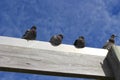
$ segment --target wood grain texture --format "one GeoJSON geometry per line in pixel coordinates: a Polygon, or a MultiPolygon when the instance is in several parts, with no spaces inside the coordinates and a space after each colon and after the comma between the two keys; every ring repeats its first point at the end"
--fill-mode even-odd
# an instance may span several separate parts
{"type": "MultiPolygon", "coordinates": [[[[47,49],[43,48],[45,49],[42,48],[46,46],[42,46],[38,48],[26,47],[22,45],[23,46],[15,45],[8,45],[4,43],[5,44],[1,43],[3,44],[0,44],[0,70],[4,71],[21,72],[27,73],[40,74],[44,74],[60,76],[80,77],[81,77],[102,79],[107,78],[107,79],[112,77],[109,73],[107,76],[103,69],[103,62],[106,56],[101,55],[101,56],[94,53],[94,55],[91,55],[91,52],[100,52],[101,50],[101,54],[105,53],[106,52],[102,49],[99,49],[86,48],[86,50],[90,50],[92,49],[92,51],[89,51],[86,53],[90,52],[90,56],[89,54],[84,54],[85,50],[85,48],[83,51],[75,53],[77,52],[75,51],[74,53],[72,50],[68,51],[56,50],[55,52],[55,48],[58,48],[56,47],[55,46],[53,50],[51,46],[51,49],[45,48],[47,49]]],[[[44,43],[47,45],[50,43],[44,43]]],[[[22,43],[21,39],[20,42],[22,43]]],[[[62,46],[65,47],[67,46],[62,46]]],[[[32,44],[34,44],[33,42],[32,44]]],[[[60,47],[59,49],[61,49],[60,47]]]]}

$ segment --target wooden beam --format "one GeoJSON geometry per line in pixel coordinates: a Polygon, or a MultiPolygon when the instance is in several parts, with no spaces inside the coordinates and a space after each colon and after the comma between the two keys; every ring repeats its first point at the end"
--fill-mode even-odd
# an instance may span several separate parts
{"type": "Polygon", "coordinates": [[[51,45],[51,44],[47,42],[37,41],[27,41],[23,39],[12,38],[8,37],[2,37],[1,35],[0,40],[0,70],[3,71],[20,72],[38,74],[43,74],[60,76],[79,77],[91,78],[102,79],[111,79],[112,77],[112,76],[109,69],[105,65],[103,68],[103,62],[106,56],[108,51],[104,49],[102,49],[86,47],[82,49],[78,49],[71,45],[68,45],[62,44],[59,46],[55,47],[51,45]],[[105,71],[106,70],[108,71],[105,71]]]}

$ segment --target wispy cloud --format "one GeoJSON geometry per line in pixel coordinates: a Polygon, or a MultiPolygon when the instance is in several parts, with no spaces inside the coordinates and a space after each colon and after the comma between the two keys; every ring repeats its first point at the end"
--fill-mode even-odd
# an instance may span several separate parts
{"type": "MultiPolygon", "coordinates": [[[[64,35],[63,43],[66,44],[73,44],[74,41],[77,37],[81,35],[85,36],[86,43],[87,45],[85,46],[93,47],[97,47],[101,48],[105,42],[109,37],[113,33],[120,36],[120,30],[119,32],[120,22],[120,1],[118,0],[50,0],[1,0],[0,5],[0,35],[3,36],[19,37],[20,38],[25,31],[25,30],[29,28],[33,25],[35,25],[38,27],[37,30],[37,40],[48,41],[52,35],[60,33],[63,33],[64,35]]],[[[11,75],[14,78],[18,74],[10,74],[6,77],[5,75],[1,76],[1,80],[9,80],[11,75]]],[[[116,39],[116,44],[120,45],[120,43],[119,38],[116,39]]],[[[36,80],[41,79],[37,77],[37,78],[33,79],[36,80]]],[[[31,80],[28,78],[23,78],[26,80],[31,80]]],[[[57,78],[58,80],[60,79],[61,80],[61,78],[57,78]]],[[[16,80],[15,79],[11,79],[14,80],[16,80]]],[[[46,79],[47,80],[47,76],[46,79]]]]}

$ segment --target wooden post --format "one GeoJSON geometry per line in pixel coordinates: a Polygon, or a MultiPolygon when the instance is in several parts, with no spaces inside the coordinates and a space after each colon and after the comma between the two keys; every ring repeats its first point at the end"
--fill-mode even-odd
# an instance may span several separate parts
{"type": "Polygon", "coordinates": [[[77,77],[102,79],[106,79],[108,80],[113,78],[113,77],[108,67],[104,65],[104,62],[103,62],[108,52],[108,51],[104,49],[94,48],[87,47],[80,49],[75,48],[73,45],[68,45],[62,44],[59,46],[55,47],[51,45],[51,44],[47,42],[37,41],[29,41],[22,39],[6,37],[2,37],[1,35],[0,40],[0,70],[3,71],[20,72],[36,74],[43,74],[59,76],[77,77]]]}
{"type": "Polygon", "coordinates": [[[106,60],[109,66],[109,68],[110,68],[113,75],[115,79],[116,80],[120,80],[120,46],[112,46],[112,47],[109,52],[105,60],[106,60]]]}

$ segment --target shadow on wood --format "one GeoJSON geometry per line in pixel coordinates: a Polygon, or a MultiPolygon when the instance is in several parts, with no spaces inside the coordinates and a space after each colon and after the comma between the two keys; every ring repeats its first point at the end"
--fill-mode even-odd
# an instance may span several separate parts
{"type": "MultiPolygon", "coordinates": [[[[104,66],[107,64],[108,67],[111,72],[111,73],[114,77],[115,79],[113,80],[120,80],[120,47],[118,46],[114,46],[116,45],[112,46],[112,47],[109,51],[104,61],[104,66]]],[[[105,72],[106,72],[106,69],[103,68],[105,72]]],[[[106,75],[107,75],[107,74],[106,73],[106,75]]]]}
{"type": "Polygon", "coordinates": [[[103,65],[101,62],[101,65],[106,76],[110,76],[108,77],[107,78],[106,80],[115,80],[113,76],[113,74],[110,67],[109,63],[108,62],[106,57],[103,62],[103,65]]]}

